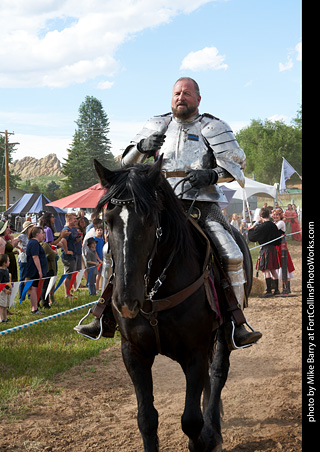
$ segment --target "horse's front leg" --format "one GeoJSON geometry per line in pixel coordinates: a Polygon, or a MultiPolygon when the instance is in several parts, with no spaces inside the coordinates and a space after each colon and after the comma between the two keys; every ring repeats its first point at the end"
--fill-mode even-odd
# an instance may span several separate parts
{"type": "Polygon", "coordinates": [[[222,440],[220,419],[221,415],[220,410],[221,406],[221,392],[227,379],[230,364],[229,360],[230,352],[225,338],[223,326],[218,328],[217,337],[217,346],[211,366],[211,392],[208,405],[204,415],[205,424],[201,436],[206,446],[203,452],[222,451],[222,440]]]}
{"type": "Polygon", "coordinates": [[[140,351],[130,343],[124,339],[122,339],[122,354],[125,365],[134,385],[137,400],[138,410],[137,418],[138,422],[138,426],[143,440],[144,452],[158,452],[159,448],[157,432],[158,426],[158,413],[154,406],[152,375],[151,368],[155,357],[147,358],[138,352],[140,351]]]}
{"type": "Polygon", "coordinates": [[[202,452],[204,446],[200,438],[200,434],[204,424],[200,401],[208,370],[207,354],[203,356],[199,353],[198,357],[193,356],[191,360],[186,365],[182,365],[186,378],[186,395],[184,412],[181,419],[182,429],[185,434],[189,437],[189,450],[193,452],[202,452]]]}

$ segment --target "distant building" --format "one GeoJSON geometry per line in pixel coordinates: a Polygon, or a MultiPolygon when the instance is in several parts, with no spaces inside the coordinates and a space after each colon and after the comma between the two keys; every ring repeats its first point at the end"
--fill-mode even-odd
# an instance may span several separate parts
{"type": "MultiPolygon", "coordinates": [[[[21,198],[26,192],[23,190],[16,188],[10,188],[9,195],[9,204],[11,205],[13,204],[21,198]]],[[[0,190],[0,210],[5,210],[6,208],[6,195],[5,190],[0,190]]]]}

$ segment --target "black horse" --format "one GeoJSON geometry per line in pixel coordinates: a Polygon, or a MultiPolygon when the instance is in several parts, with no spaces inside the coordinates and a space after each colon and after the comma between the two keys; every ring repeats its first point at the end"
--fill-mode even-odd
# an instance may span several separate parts
{"type": "MultiPolygon", "coordinates": [[[[114,265],[112,306],[120,330],[123,360],[134,385],[138,407],[138,425],[142,436],[145,452],[159,452],[157,431],[158,425],[158,414],[153,403],[152,365],[157,354],[161,353],[178,362],[182,367],[186,380],[185,408],[181,418],[182,429],[189,439],[189,450],[193,452],[216,452],[222,450],[222,441],[220,421],[220,395],[228,375],[230,351],[226,342],[223,326],[207,297],[208,270],[211,260],[207,258],[207,242],[188,221],[180,201],[161,172],[161,159],[153,165],[141,165],[137,164],[113,171],[108,170],[95,160],[95,166],[101,182],[108,190],[96,208],[100,212],[108,202],[105,214],[114,265]],[[203,414],[200,401],[203,392],[203,414]]],[[[221,298],[218,272],[213,268],[216,291],[221,298]]]]}

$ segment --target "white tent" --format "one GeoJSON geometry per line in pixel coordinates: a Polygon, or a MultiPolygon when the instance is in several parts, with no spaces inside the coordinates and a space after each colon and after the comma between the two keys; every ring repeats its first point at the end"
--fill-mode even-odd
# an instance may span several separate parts
{"type": "Polygon", "coordinates": [[[276,187],[258,182],[249,178],[245,177],[245,186],[243,191],[242,187],[235,181],[225,184],[229,188],[235,190],[233,197],[233,199],[237,199],[244,200],[252,196],[260,196],[265,197],[276,198],[277,192],[276,187]],[[245,194],[244,192],[245,189],[245,194]]]}

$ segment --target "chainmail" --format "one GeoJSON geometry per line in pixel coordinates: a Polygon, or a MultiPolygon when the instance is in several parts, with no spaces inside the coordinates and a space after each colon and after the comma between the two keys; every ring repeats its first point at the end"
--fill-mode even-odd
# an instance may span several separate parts
{"type": "MultiPolygon", "coordinates": [[[[199,223],[203,228],[206,219],[217,222],[221,224],[231,235],[234,239],[234,235],[231,227],[227,220],[223,214],[220,207],[217,203],[203,202],[199,201],[194,203],[194,208],[199,209],[201,213],[199,223]]],[[[187,212],[191,205],[191,201],[184,200],[183,203],[187,212]]]]}

